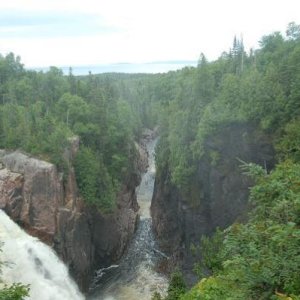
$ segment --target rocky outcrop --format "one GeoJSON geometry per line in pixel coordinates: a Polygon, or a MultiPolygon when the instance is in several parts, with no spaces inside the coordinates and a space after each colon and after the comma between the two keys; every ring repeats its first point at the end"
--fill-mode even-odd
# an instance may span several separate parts
{"type": "Polygon", "coordinates": [[[58,207],[63,206],[63,196],[62,181],[54,165],[46,162],[31,158],[21,152],[5,153],[2,158],[2,163],[5,167],[0,171],[1,175],[0,188],[0,207],[4,209],[13,219],[24,227],[33,234],[39,236],[45,242],[50,243],[56,232],[56,217],[58,207]]]}
{"type": "Polygon", "coordinates": [[[78,193],[72,161],[79,145],[79,141],[76,137],[70,141],[71,147],[64,152],[64,158],[69,164],[69,172],[65,179],[53,164],[31,157],[18,151],[12,152],[0,151],[0,206],[13,220],[19,224],[30,234],[37,237],[55,249],[58,254],[69,267],[71,273],[83,291],[87,291],[95,270],[106,266],[118,260],[124,251],[135,230],[138,217],[138,205],[136,199],[135,189],[141,178],[141,172],[146,168],[145,163],[147,159],[147,155],[142,148],[137,151],[143,159],[136,159],[133,170],[121,187],[117,200],[117,207],[114,213],[105,215],[93,208],[86,206],[78,193]]]}
{"type": "Polygon", "coordinates": [[[205,155],[198,161],[196,174],[191,180],[188,195],[184,195],[171,183],[169,171],[164,169],[156,180],[151,209],[153,220],[154,229],[163,251],[175,256],[177,261],[181,261],[183,268],[192,269],[194,258],[191,252],[191,246],[198,243],[201,235],[210,235],[217,227],[224,228],[228,226],[238,219],[243,220],[249,207],[248,201],[249,189],[252,183],[249,178],[243,175],[240,167],[241,163],[238,159],[248,162],[253,162],[261,165],[270,170],[274,165],[274,151],[271,145],[270,137],[255,129],[255,127],[248,124],[230,124],[205,141],[205,155]]]}

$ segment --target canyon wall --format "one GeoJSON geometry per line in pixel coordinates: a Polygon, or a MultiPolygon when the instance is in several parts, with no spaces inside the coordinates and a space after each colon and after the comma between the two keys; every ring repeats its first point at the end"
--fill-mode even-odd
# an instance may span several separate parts
{"type": "Polygon", "coordinates": [[[256,163],[270,170],[274,165],[274,152],[270,137],[249,124],[234,123],[223,128],[205,140],[205,154],[197,163],[195,176],[191,180],[189,184],[189,193],[185,195],[172,183],[169,169],[162,170],[156,179],[151,209],[155,233],[160,243],[161,249],[170,255],[172,263],[179,262],[184,270],[191,270],[195,261],[200,258],[193,256],[191,249],[192,245],[198,245],[201,235],[211,235],[217,227],[224,228],[230,225],[236,220],[244,220],[249,207],[248,199],[250,187],[252,183],[248,177],[242,174],[241,161],[256,163]]]}

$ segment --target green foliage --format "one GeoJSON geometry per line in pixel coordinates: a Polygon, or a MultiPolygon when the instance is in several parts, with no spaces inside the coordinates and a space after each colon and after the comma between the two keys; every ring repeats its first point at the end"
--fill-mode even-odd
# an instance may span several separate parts
{"type": "Polygon", "coordinates": [[[298,299],[300,295],[300,255],[299,251],[300,239],[300,165],[287,161],[278,165],[275,171],[268,175],[263,172],[252,172],[254,165],[250,166],[250,173],[255,176],[257,183],[251,190],[250,199],[254,207],[249,216],[248,222],[244,224],[234,224],[224,232],[224,240],[220,247],[220,232],[210,240],[206,238],[202,238],[202,253],[205,264],[213,270],[213,274],[210,278],[204,279],[181,299],[280,299],[298,299]],[[213,247],[217,243],[218,247],[213,247]]]}
{"type": "Polygon", "coordinates": [[[222,54],[218,60],[209,63],[202,54],[197,68],[187,68],[179,72],[172,72],[160,78],[164,85],[154,81],[157,91],[153,93],[153,98],[161,103],[161,129],[163,141],[161,140],[157,155],[159,159],[157,169],[160,170],[160,163],[164,166],[168,161],[168,169],[173,183],[185,194],[190,193],[190,183],[195,175],[197,165],[200,159],[207,156],[213,165],[218,166],[218,157],[207,144],[208,139],[226,125],[234,123],[250,123],[280,140],[278,148],[284,157],[288,150],[292,159],[297,159],[298,118],[300,110],[300,75],[300,51],[299,26],[292,22],[288,27],[286,37],[277,32],[263,37],[260,42],[261,48],[248,54],[244,50],[243,43],[235,38],[231,50],[222,54]],[[296,137],[294,141],[290,138],[292,134],[296,137]],[[281,140],[284,133],[287,140],[281,140]],[[282,130],[286,124],[285,134],[282,130]]]}
{"type": "Polygon", "coordinates": [[[182,275],[179,271],[175,271],[171,276],[167,293],[167,295],[164,300],[175,300],[180,299],[181,295],[182,295],[186,292],[187,288],[182,275]]]}
{"type": "Polygon", "coordinates": [[[278,155],[280,159],[290,159],[296,162],[300,162],[300,130],[299,132],[300,124],[300,119],[295,119],[297,120],[293,120],[286,125],[284,129],[284,133],[277,143],[276,148],[278,155]]]}
{"type": "Polygon", "coordinates": [[[0,107],[1,119],[1,147],[12,149],[19,148],[34,154],[46,154],[50,160],[55,161],[56,158],[61,155],[64,148],[67,144],[67,139],[72,133],[60,123],[55,121],[54,117],[48,116],[43,116],[40,112],[36,111],[34,106],[28,109],[20,105],[12,104],[6,104],[0,107]]]}
{"type": "Polygon", "coordinates": [[[100,157],[95,154],[90,148],[85,147],[81,147],[80,151],[77,153],[75,161],[75,171],[77,183],[81,194],[88,204],[94,205],[102,211],[106,213],[111,212],[115,207],[116,195],[116,191],[111,178],[100,157]]]}
{"type": "MultiPolygon", "coordinates": [[[[224,232],[210,239],[203,237],[201,251],[203,259],[201,270],[205,267],[212,271],[212,276],[203,280],[186,294],[179,296],[183,299],[230,300],[255,299],[299,299],[299,265],[299,190],[299,165],[293,165],[299,161],[300,63],[300,47],[297,24],[289,24],[287,39],[278,32],[262,38],[260,50],[245,53],[241,42],[236,40],[230,52],[224,54],[216,61],[208,63],[203,55],[197,68],[187,68],[177,72],[140,78],[133,77],[122,82],[121,95],[137,113],[137,123],[151,125],[157,120],[160,126],[160,137],[156,153],[157,175],[166,174],[166,178],[174,184],[190,199],[191,186],[198,162],[203,158],[218,166],[219,156],[208,146],[209,138],[225,126],[232,123],[249,123],[276,138],[276,147],[279,158],[282,162],[273,173],[267,174],[265,169],[255,164],[242,162],[241,170],[255,180],[256,186],[251,189],[251,203],[254,208],[247,223],[233,225],[224,232]],[[283,163],[287,159],[292,161],[283,163]]],[[[175,287],[173,296],[176,300],[179,294],[175,287]]],[[[111,127],[111,135],[116,135],[115,127],[111,127]]],[[[156,294],[154,299],[162,299],[160,295],[156,294]]]]}
{"type": "MultiPolygon", "coordinates": [[[[224,240],[217,235],[211,238],[202,237],[201,249],[202,263],[198,265],[203,277],[203,267],[212,271],[212,276],[201,280],[194,288],[182,297],[182,299],[287,299],[300,299],[300,258],[299,254],[300,236],[300,204],[299,131],[299,69],[300,45],[298,37],[298,27],[294,24],[290,24],[288,30],[288,40],[284,39],[279,32],[262,38],[261,44],[262,48],[255,53],[255,60],[246,58],[243,72],[234,74],[224,60],[231,60],[226,56],[220,58],[218,64],[214,62],[210,64],[212,69],[220,66],[223,60],[223,72],[215,95],[209,104],[205,106],[198,123],[198,130],[190,145],[194,160],[188,163],[194,164],[206,154],[214,162],[214,156],[206,145],[207,139],[222,126],[235,121],[250,122],[273,135],[280,164],[269,175],[264,168],[255,164],[240,161],[243,173],[251,177],[256,184],[251,190],[250,201],[253,208],[245,224],[234,224],[223,232],[224,240]]],[[[186,148],[181,148],[187,153],[186,148]]]]}
{"type": "Polygon", "coordinates": [[[200,282],[181,298],[181,300],[218,300],[222,299],[226,300],[230,300],[253,299],[249,298],[244,298],[244,295],[238,290],[236,285],[232,282],[223,282],[222,278],[216,277],[210,277],[208,278],[203,278],[200,282]]]}
{"type": "Polygon", "coordinates": [[[187,290],[187,288],[182,275],[179,271],[175,271],[175,272],[171,274],[171,278],[169,284],[166,297],[162,297],[158,292],[155,292],[152,297],[152,300],[177,300],[181,299],[181,297],[187,290]]]}
{"type": "Polygon", "coordinates": [[[160,294],[161,293],[155,292],[151,298],[151,300],[162,300],[162,298],[160,294]]]}
{"type": "Polygon", "coordinates": [[[72,95],[69,93],[65,93],[61,97],[56,104],[56,116],[60,119],[69,127],[73,129],[74,126],[77,122],[84,123],[87,121],[89,116],[88,105],[82,98],[76,95],[72,95]]]}
{"type": "MultiPolygon", "coordinates": [[[[0,285],[1,283],[0,292],[0,300],[23,300],[25,296],[29,296],[29,293],[30,289],[29,285],[24,285],[20,283],[14,283],[10,285],[5,284],[0,278],[0,285]]],[[[0,274],[1,272],[1,266],[6,262],[4,262],[0,260],[0,274]]],[[[2,251],[1,247],[3,243],[0,242],[0,252],[2,251]]]]}
{"type": "Polygon", "coordinates": [[[253,179],[257,181],[262,178],[267,174],[266,170],[264,169],[259,165],[252,163],[247,163],[239,159],[237,160],[241,163],[240,167],[243,172],[243,174],[248,176],[253,179]]]}
{"type": "Polygon", "coordinates": [[[0,289],[0,300],[21,300],[25,298],[23,297],[29,296],[29,290],[30,292],[29,286],[25,286],[19,283],[16,283],[10,286],[5,285],[4,288],[0,289]]]}
{"type": "Polygon", "coordinates": [[[76,168],[80,174],[76,174],[79,189],[84,199],[89,203],[95,205],[104,212],[109,212],[114,209],[117,190],[121,183],[125,183],[131,171],[135,155],[133,140],[138,138],[142,128],[142,118],[153,119],[154,109],[151,105],[146,105],[146,98],[140,99],[142,92],[132,98],[132,93],[141,83],[140,78],[134,76],[110,78],[105,75],[78,78],[73,75],[71,69],[68,77],[64,76],[61,70],[52,66],[49,71],[45,73],[24,70],[19,57],[10,54],[4,57],[0,55],[0,147],[8,149],[20,149],[57,165],[59,170],[63,173],[66,180],[71,161],[66,160],[65,154],[69,144],[70,137],[77,135],[81,143],[80,152],[76,160],[76,168]]]}
{"type": "Polygon", "coordinates": [[[222,269],[222,265],[224,257],[222,251],[221,251],[223,243],[224,237],[224,233],[217,227],[216,231],[212,237],[202,236],[200,243],[200,247],[196,247],[195,251],[199,252],[201,256],[201,263],[195,265],[195,270],[199,277],[203,277],[208,270],[211,272],[216,272],[222,269]]]}

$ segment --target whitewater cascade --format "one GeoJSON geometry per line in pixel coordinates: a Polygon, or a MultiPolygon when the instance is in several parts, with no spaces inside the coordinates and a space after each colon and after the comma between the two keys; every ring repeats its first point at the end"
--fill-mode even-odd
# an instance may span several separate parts
{"type": "Polygon", "coordinates": [[[157,140],[151,140],[146,144],[149,155],[148,161],[149,165],[147,172],[143,176],[140,186],[136,189],[138,203],[140,207],[140,220],[137,231],[129,247],[127,252],[121,260],[118,265],[114,265],[98,270],[91,292],[88,299],[93,300],[150,300],[155,291],[165,294],[168,284],[167,278],[155,271],[155,266],[157,262],[164,254],[158,250],[152,230],[152,220],[150,216],[150,208],[154,185],[155,173],[155,168],[154,153],[157,140]]]}
{"type": "Polygon", "coordinates": [[[42,243],[36,238],[30,236],[21,229],[0,209],[0,240],[2,244],[2,252],[0,252],[0,260],[5,263],[2,267],[1,279],[8,284],[16,282],[30,285],[30,295],[29,299],[34,300],[83,300],[84,296],[80,292],[78,288],[69,275],[67,268],[50,247],[42,243]]]}

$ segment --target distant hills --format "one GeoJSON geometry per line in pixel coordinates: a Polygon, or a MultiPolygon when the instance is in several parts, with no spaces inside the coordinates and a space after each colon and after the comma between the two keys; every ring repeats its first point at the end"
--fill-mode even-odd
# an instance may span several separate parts
{"type": "MultiPolygon", "coordinates": [[[[90,71],[92,74],[107,73],[115,72],[118,73],[164,73],[170,71],[174,71],[183,68],[187,66],[196,66],[198,61],[184,60],[174,60],[172,61],[160,61],[145,63],[131,63],[123,62],[111,64],[88,65],[86,66],[72,66],[72,73],[75,75],[88,75],[90,71]]],[[[45,72],[49,70],[49,67],[32,67],[31,69],[38,71],[43,71],[45,72]]],[[[63,66],[59,67],[63,72],[64,74],[68,74],[71,66],[63,66]]]]}

